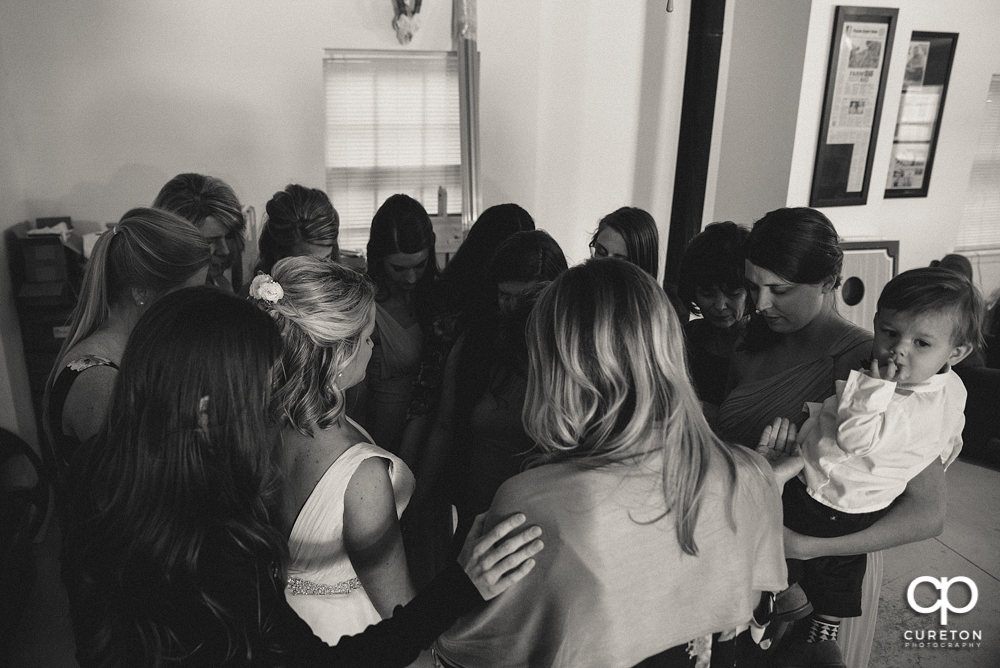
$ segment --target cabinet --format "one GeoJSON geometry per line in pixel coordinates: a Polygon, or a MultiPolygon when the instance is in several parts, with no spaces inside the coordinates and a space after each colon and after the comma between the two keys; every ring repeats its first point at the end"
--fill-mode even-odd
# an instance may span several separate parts
{"type": "Polygon", "coordinates": [[[30,236],[28,230],[35,227],[26,221],[10,228],[5,235],[11,274],[13,295],[19,322],[29,382],[28,388],[34,409],[41,447],[46,466],[52,470],[55,465],[52,447],[48,440],[43,423],[43,398],[46,381],[68,332],[68,326],[82,282],[84,263],[81,240],[72,234],[65,242],[58,235],[30,236]]]}

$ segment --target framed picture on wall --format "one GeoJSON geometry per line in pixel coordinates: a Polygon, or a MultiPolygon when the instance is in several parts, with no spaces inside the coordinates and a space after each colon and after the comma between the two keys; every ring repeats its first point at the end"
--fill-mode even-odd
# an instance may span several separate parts
{"type": "Polygon", "coordinates": [[[898,10],[894,8],[837,6],[826,81],[826,86],[810,198],[810,206],[819,207],[866,204],[885,86],[898,10]]]}
{"type": "Polygon", "coordinates": [[[927,196],[934,157],[951,69],[957,44],[958,34],[914,31],[911,36],[899,110],[894,136],[885,193],[886,198],[927,196]]]}

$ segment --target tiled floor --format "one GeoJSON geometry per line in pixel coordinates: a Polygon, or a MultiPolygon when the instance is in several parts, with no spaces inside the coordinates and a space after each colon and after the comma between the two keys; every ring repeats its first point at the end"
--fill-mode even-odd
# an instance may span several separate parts
{"type": "MultiPolygon", "coordinates": [[[[949,507],[945,531],[937,538],[886,551],[883,583],[870,668],[997,668],[1000,664],[1000,472],[959,460],[947,472],[949,507]],[[978,590],[978,602],[967,614],[949,614],[947,627],[941,627],[940,613],[920,614],[913,611],[907,601],[907,590],[911,582],[922,575],[939,579],[963,576],[972,579],[978,590]],[[976,647],[907,647],[904,634],[910,631],[937,631],[942,628],[959,633],[981,631],[981,645],[976,647]]],[[[931,607],[938,599],[937,592],[924,583],[915,593],[916,603],[922,607],[931,607]]],[[[961,609],[969,600],[969,590],[963,585],[956,585],[951,589],[952,607],[961,609]]],[[[946,642],[961,643],[960,639],[946,642]]]]}
{"type": "MultiPolygon", "coordinates": [[[[958,460],[948,472],[949,514],[946,529],[939,538],[893,549],[886,553],[884,578],[870,668],[995,668],[1000,665],[1000,472],[958,460]],[[937,631],[941,628],[939,614],[917,614],[907,604],[907,589],[911,581],[920,576],[939,578],[969,577],[978,588],[978,603],[967,614],[950,614],[946,628],[959,634],[963,631],[981,631],[979,646],[962,648],[934,647],[907,647],[905,635],[909,632],[937,631]]],[[[75,668],[64,590],[59,586],[56,550],[59,538],[51,531],[38,547],[38,580],[30,608],[26,613],[11,662],[11,668],[75,668]]],[[[962,607],[968,600],[968,590],[958,584],[951,592],[953,607],[962,607]]],[[[917,592],[917,604],[928,607],[937,599],[927,584],[917,592]]]]}

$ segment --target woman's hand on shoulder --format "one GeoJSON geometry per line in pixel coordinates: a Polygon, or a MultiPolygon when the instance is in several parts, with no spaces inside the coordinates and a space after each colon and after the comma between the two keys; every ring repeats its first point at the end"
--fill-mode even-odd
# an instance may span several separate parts
{"type": "Polygon", "coordinates": [[[487,533],[483,534],[485,514],[478,514],[457,560],[485,600],[490,600],[524,578],[534,567],[536,562],[532,557],[543,549],[544,544],[539,537],[543,531],[536,525],[528,527],[509,537],[511,533],[526,522],[526,517],[519,512],[507,517],[487,533]]]}
{"type": "Polygon", "coordinates": [[[772,423],[766,427],[762,433],[756,452],[764,457],[770,464],[780,488],[789,480],[800,472],[804,466],[804,461],[800,453],[800,449],[797,443],[797,428],[788,418],[776,417],[772,423]]]}

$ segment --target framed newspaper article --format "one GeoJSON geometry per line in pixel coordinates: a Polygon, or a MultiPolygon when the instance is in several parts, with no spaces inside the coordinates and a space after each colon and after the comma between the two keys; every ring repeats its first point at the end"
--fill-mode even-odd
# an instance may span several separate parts
{"type": "Polygon", "coordinates": [[[930,179],[952,63],[957,45],[958,33],[915,32],[911,35],[897,121],[893,141],[885,193],[885,197],[927,197],[930,179]]]}
{"type": "Polygon", "coordinates": [[[827,74],[826,86],[810,198],[810,207],[866,205],[878,128],[898,8],[837,6],[827,74]]]}

